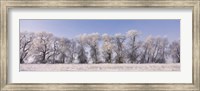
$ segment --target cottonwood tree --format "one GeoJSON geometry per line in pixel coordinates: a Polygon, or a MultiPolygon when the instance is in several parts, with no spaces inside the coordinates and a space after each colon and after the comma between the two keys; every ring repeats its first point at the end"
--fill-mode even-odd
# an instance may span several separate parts
{"type": "Polygon", "coordinates": [[[49,62],[50,52],[51,54],[52,42],[53,35],[52,33],[44,32],[38,32],[37,34],[36,32],[36,37],[33,42],[34,50],[33,50],[36,55],[37,60],[36,60],[37,62],[35,63],[47,63],[49,62]]]}
{"type": "Polygon", "coordinates": [[[115,58],[115,62],[118,63],[125,63],[125,59],[124,61],[125,55],[125,50],[124,52],[125,48],[125,45],[124,44],[126,37],[120,33],[116,33],[118,34],[115,34],[113,39],[114,45],[114,50],[116,54],[115,58]]]}
{"type": "Polygon", "coordinates": [[[52,58],[51,60],[53,61],[51,63],[53,64],[57,62],[58,61],[57,57],[60,53],[59,47],[60,49],[59,45],[60,41],[60,38],[56,37],[53,37],[52,42],[53,40],[52,45],[52,49],[51,47],[52,55],[48,56],[52,58]]]}
{"type": "Polygon", "coordinates": [[[167,38],[156,37],[148,36],[143,44],[143,54],[141,56],[141,61],[139,62],[144,63],[165,63],[166,61],[166,59],[168,52],[167,53],[168,42],[167,38]]]}
{"type": "Polygon", "coordinates": [[[76,45],[77,45],[75,41],[76,40],[71,39],[68,44],[67,47],[68,45],[67,50],[68,61],[66,62],[70,63],[73,63],[74,59],[75,61],[76,49],[76,45]]]}
{"type": "Polygon", "coordinates": [[[151,63],[155,63],[159,60],[157,59],[162,57],[159,57],[162,55],[160,54],[159,54],[162,48],[160,45],[162,41],[160,37],[155,38],[154,36],[152,43],[151,41],[152,45],[151,43],[151,48],[152,50],[148,53],[150,53],[149,56],[148,62],[151,63]]]}
{"type": "Polygon", "coordinates": [[[59,61],[56,62],[59,63],[64,63],[68,62],[68,60],[69,56],[68,58],[69,54],[68,56],[67,53],[69,48],[70,42],[70,40],[66,38],[61,38],[59,41],[59,50],[60,54],[58,55],[59,61]]]}
{"type": "Polygon", "coordinates": [[[32,42],[34,38],[34,33],[30,33],[26,31],[22,32],[20,32],[20,63],[25,63],[25,58],[27,61],[28,55],[30,52],[32,46],[32,42]]]}
{"type": "Polygon", "coordinates": [[[158,53],[158,58],[155,58],[155,62],[153,59],[151,60],[155,63],[165,63],[166,61],[166,59],[168,55],[168,50],[167,50],[169,42],[167,38],[166,37],[160,38],[162,37],[158,37],[156,41],[159,41],[157,42],[158,44],[158,48],[157,55],[158,53]]]}
{"type": "Polygon", "coordinates": [[[77,46],[76,41],[72,39],[70,43],[69,52],[70,57],[69,62],[72,63],[73,63],[74,59],[75,61],[76,50],[77,46]]]}
{"type": "Polygon", "coordinates": [[[111,63],[112,62],[112,58],[113,54],[112,56],[113,50],[113,46],[114,46],[112,42],[112,37],[107,34],[103,34],[102,37],[103,41],[102,50],[104,51],[102,51],[104,59],[106,63],[111,63]]]}
{"type": "Polygon", "coordinates": [[[180,41],[173,41],[170,45],[169,49],[170,47],[170,50],[171,56],[175,63],[180,63],[180,41]]]}
{"type": "Polygon", "coordinates": [[[142,47],[143,49],[143,53],[141,55],[140,63],[150,63],[151,62],[150,58],[151,60],[151,54],[153,50],[153,45],[155,40],[152,36],[148,36],[143,43],[142,47]]]}
{"type": "Polygon", "coordinates": [[[140,46],[139,43],[140,45],[140,43],[136,41],[137,35],[138,37],[139,32],[135,30],[129,30],[126,34],[127,39],[128,39],[127,45],[128,49],[127,50],[128,54],[127,52],[127,57],[129,61],[129,62],[134,63],[136,63],[138,59],[139,55],[138,50],[140,46]]]}
{"type": "Polygon", "coordinates": [[[99,56],[99,51],[98,42],[100,39],[100,37],[98,33],[90,33],[92,34],[88,34],[86,38],[86,42],[87,44],[90,48],[90,60],[94,63],[100,63],[99,56]]]}
{"type": "Polygon", "coordinates": [[[78,57],[76,58],[80,61],[78,62],[84,64],[84,63],[88,63],[87,56],[87,52],[85,51],[85,47],[87,40],[87,35],[86,34],[83,34],[79,35],[79,36],[77,40],[78,44],[77,49],[77,53],[78,57]]]}

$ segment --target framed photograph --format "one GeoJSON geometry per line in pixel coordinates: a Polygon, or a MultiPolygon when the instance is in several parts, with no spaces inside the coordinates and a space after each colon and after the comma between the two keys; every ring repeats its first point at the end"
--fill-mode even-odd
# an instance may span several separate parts
{"type": "Polygon", "coordinates": [[[0,41],[1,50],[0,61],[1,78],[0,89],[2,91],[56,91],[66,91],[70,90],[77,91],[100,90],[98,91],[109,90],[118,90],[122,91],[129,90],[138,91],[155,90],[180,91],[184,90],[191,91],[200,91],[199,56],[200,46],[199,41],[200,35],[199,24],[200,0],[176,0],[172,1],[168,0],[146,0],[142,1],[134,0],[117,0],[113,1],[109,0],[85,0],[87,1],[79,0],[72,1],[70,0],[35,0],[31,1],[17,0],[0,0],[0,13],[1,26],[0,41]]]}

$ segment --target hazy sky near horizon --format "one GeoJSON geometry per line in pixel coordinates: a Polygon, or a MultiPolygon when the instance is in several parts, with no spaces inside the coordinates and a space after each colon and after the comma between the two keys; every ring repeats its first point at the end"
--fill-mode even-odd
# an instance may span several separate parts
{"type": "Polygon", "coordinates": [[[148,35],[157,36],[166,36],[170,41],[175,40],[179,40],[180,38],[180,20],[94,20],[67,20],[45,19],[47,20],[43,19],[39,20],[35,19],[31,20],[27,19],[21,19],[20,22],[20,31],[24,31],[35,32],[44,31],[53,33],[54,35],[59,37],[74,38],[79,35],[84,33],[88,34],[98,32],[96,33],[102,34],[106,33],[110,35],[115,35],[113,34],[119,33],[126,34],[127,31],[132,29],[140,32],[140,34],[139,38],[142,40],[148,36],[148,35]]]}

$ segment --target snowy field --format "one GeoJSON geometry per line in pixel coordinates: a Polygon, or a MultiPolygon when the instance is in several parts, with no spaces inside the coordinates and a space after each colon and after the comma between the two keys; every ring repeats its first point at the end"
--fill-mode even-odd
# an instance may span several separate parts
{"type": "Polygon", "coordinates": [[[138,72],[151,71],[180,71],[180,64],[176,63],[177,64],[20,64],[20,71],[55,71],[53,72],[58,71],[116,71],[114,72],[121,71],[134,71],[138,72]]]}

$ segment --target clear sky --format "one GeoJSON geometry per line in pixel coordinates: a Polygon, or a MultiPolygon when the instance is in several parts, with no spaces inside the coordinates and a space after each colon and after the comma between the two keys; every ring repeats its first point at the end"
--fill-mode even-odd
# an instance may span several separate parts
{"type": "Polygon", "coordinates": [[[88,33],[92,33],[97,32],[100,34],[106,33],[112,35],[113,35],[116,33],[120,33],[125,34],[127,31],[132,29],[135,30],[139,31],[141,33],[140,38],[141,39],[143,40],[145,38],[149,35],[156,36],[165,36],[171,41],[180,39],[180,20],[55,20],[51,19],[47,20],[36,20],[38,19],[32,20],[22,20],[24,19],[20,20],[20,31],[28,31],[33,32],[44,31],[53,33],[56,36],[60,37],[73,38],[79,35],[79,34],[88,33]]]}

